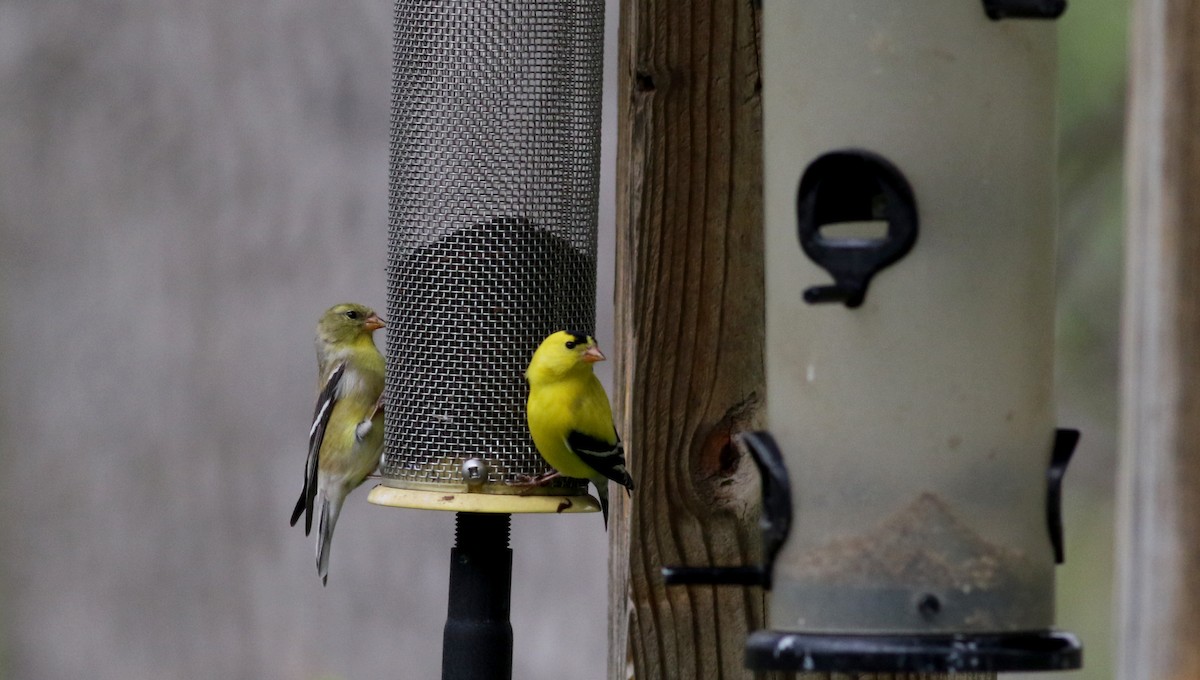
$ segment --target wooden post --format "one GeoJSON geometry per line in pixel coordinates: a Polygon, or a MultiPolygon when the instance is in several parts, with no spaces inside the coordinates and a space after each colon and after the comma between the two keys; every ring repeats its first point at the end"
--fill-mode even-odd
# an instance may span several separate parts
{"type": "Polygon", "coordinates": [[[1122,436],[1118,508],[1119,536],[1119,676],[1124,680],[1179,680],[1200,677],[1200,43],[1194,39],[1200,27],[1200,5],[1184,0],[1140,0],[1134,3],[1127,167],[1128,193],[1122,382],[1122,436]]]}
{"type": "Polygon", "coordinates": [[[618,419],[638,487],[633,507],[618,501],[611,531],[610,678],[751,678],[742,667],[743,646],[748,633],[763,625],[764,601],[761,589],[732,587],[664,587],[658,570],[665,565],[735,565],[758,560],[757,479],[753,463],[730,444],[731,433],[757,427],[763,391],[763,308],[759,11],[750,0],[622,0],[619,61],[618,224],[616,311],[618,419]]]}

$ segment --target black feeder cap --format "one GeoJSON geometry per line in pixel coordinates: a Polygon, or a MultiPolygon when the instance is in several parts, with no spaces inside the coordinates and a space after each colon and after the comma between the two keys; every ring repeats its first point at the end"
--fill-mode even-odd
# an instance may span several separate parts
{"type": "Polygon", "coordinates": [[[1082,649],[1078,639],[1068,632],[1050,631],[976,634],[903,634],[881,635],[813,634],[763,630],[752,633],[746,643],[745,666],[755,671],[793,671],[891,673],[901,672],[926,673],[1049,671],[1080,669],[1082,662],[1082,649]]]}

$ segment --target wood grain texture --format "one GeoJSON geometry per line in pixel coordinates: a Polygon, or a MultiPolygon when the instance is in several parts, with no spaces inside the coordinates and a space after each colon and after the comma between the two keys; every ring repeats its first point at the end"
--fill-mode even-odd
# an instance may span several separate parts
{"type": "Polygon", "coordinates": [[[1122,432],[1118,518],[1119,526],[1120,676],[1127,680],[1200,678],[1200,478],[1200,190],[1200,45],[1194,37],[1200,28],[1200,5],[1182,0],[1143,0],[1135,3],[1132,36],[1132,75],[1127,142],[1128,213],[1122,380],[1122,432]]]}
{"type": "Polygon", "coordinates": [[[758,11],[749,0],[626,0],[622,1],[618,120],[618,262],[616,304],[618,415],[637,485],[634,505],[618,501],[613,524],[610,678],[743,678],[742,655],[746,634],[763,624],[764,604],[762,590],[731,587],[663,587],[659,570],[664,565],[736,565],[757,560],[757,482],[753,464],[730,444],[730,434],[758,426],[763,382],[763,314],[761,208],[761,111],[759,99],[758,11]]]}

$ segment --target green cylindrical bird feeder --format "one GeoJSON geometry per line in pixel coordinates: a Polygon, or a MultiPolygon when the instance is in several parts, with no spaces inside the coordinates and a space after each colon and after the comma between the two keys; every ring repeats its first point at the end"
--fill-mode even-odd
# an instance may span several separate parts
{"type": "Polygon", "coordinates": [[[1054,630],[1054,566],[1063,553],[1058,484],[1079,434],[1056,428],[1053,383],[1056,193],[1056,18],[1063,2],[807,0],[763,3],[763,72],[765,192],[767,431],[746,438],[764,471],[769,596],[768,627],[747,641],[747,665],[756,669],[874,672],[1014,671],[1077,668],[1082,655],[1075,637],[1054,630]]]}

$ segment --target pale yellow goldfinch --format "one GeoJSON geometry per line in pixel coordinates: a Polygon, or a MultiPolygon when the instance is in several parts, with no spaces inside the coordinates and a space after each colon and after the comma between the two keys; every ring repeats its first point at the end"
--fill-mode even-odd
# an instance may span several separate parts
{"type": "Polygon", "coordinates": [[[319,373],[319,393],[311,428],[303,489],[291,517],[291,526],[304,514],[306,536],[311,531],[314,508],[318,513],[318,534],[316,544],[316,560],[319,576],[327,583],[332,535],[346,496],[377,468],[383,442],[383,413],[381,399],[384,383],[385,363],[372,338],[372,332],[385,326],[383,320],[367,306],[346,303],[334,306],[325,312],[317,326],[316,339],[319,373]]]}
{"type": "Polygon", "coordinates": [[[559,331],[546,338],[534,353],[526,373],[530,388],[527,406],[527,421],[535,446],[546,461],[556,472],[538,477],[533,483],[540,484],[559,476],[589,480],[596,486],[606,527],[609,507],[607,482],[611,479],[631,491],[635,486],[627,469],[622,445],[613,423],[610,403],[600,382],[593,372],[593,364],[605,358],[594,339],[581,332],[559,331]]]}

